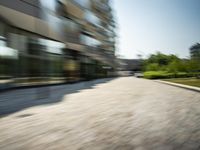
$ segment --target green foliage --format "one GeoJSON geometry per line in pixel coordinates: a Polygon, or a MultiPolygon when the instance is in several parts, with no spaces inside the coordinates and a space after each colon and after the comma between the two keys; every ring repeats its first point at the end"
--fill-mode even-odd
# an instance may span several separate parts
{"type": "Polygon", "coordinates": [[[187,63],[181,60],[173,60],[173,61],[169,63],[166,67],[166,69],[167,71],[172,73],[181,72],[187,72],[188,71],[187,64],[187,63]]]}
{"type": "Polygon", "coordinates": [[[165,71],[146,71],[148,72],[144,72],[144,78],[151,79],[162,79],[171,77],[171,73],[169,73],[165,71]]]}
{"type": "Polygon", "coordinates": [[[155,53],[157,54],[152,54],[148,59],[144,60],[144,71],[166,71],[171,73],[182,72],[196,72],[200,71],[200,60],[192,59],[191,60],[181,59],[175,55],[166,55],[159,52],[155,53]]]}
{"type": "Polygon", "coordinates": [[[151,63],[146,65],[146,70],[149,71],[158,71],[160,66],[159,65],[158,63],[151,63]]]}
{"type": "Polygon", "coordinates": [[[166,55],[159,52],[158,52],[155,54],[150,55],[150,56],[146,61],[147,64],[156,63],[160,65],[158,66],[165,66],[169,64],[171,62],[175,60],[179,60],[179,58],[177,56],[173,55],[166,55]]]}
{"type": "Polygon", "coordinates": [[[183,78],[190,77],[199,76],[200,74],[200,73],[194,73],[180,72],[172,73],[165,71],[146,71],[148,72],[144,72],[144,78],[151,79],[161,79],[176,78],[183,78]]]}
{"type": "Polygon", "coordinates": [[[188,62],[187,67],[188,71],[191,72],[196,72],[200,71],[200,62],[198,60],[192,59],[188,62]]]}
{"type": "Polygon", "coordinates": [[[194,59],[181,59],[175,55],[166,55],[159,52],[155,53],[157,54],[152,54],[148,59],[144,60],[144,77],[150,79],[160,79],[186,77],[192,77],[199,76],[200,74],[200,60],[194,59]]]}

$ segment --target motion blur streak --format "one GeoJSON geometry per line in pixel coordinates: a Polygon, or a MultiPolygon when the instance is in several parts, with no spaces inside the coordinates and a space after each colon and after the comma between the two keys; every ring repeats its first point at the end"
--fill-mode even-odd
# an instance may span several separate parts
{"type": "Polygon", "coordinates": [[[88,80],[98,78],[115,76],[115,72],[117,64],[115,57],[115,23],[109,1],[107,0],[14,0],[1,0],[0,3],[0,90],[5,89],[24,86],[43,85],[59,83],[72,82],[83,80],[88,80]]]}

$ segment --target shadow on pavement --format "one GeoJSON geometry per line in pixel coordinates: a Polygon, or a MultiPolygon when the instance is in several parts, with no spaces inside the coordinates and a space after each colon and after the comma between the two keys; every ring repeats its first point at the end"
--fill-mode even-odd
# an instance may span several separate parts
{"type": "Polygon", "coordinates": [[[87,89],[91,89],[95,86],[99,84],[106,83],[116,78],[107,78],[105,79],[101,79],[76,83],[72,84],[49,86],[33,88],[23,89],[17,89],[0,93],[0,117],[11,114],[29,107],[40,105],[56,103],[62,101],[65,95],[79,92],[82,90],[87,89]]]}

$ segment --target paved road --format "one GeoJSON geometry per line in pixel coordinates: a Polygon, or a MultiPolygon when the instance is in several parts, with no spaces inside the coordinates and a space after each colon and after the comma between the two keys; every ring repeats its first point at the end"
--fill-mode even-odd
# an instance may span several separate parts
{"type": "MultiPolygon", "coordinates": [[[[47,103],[44,105],[39,105],[32,107],[26,107],[26,109],[14,113],[0,119],[0,149],[3,150],[67,150],[173,150],[195,150],[200,149],[200,94],[195,92],[163,84],[148,80],[141,79],[137,79],[133,77],[117,78],[104,83],[98,82],[92,82],[90,89],[76,88],[85,84],[80,84],[66,86],[70,88],[80,89],[75,92],[69,92],[60,100],[58,100],[54,103],[47,103]]],[[[51,93],[58,93],[67,90],[62,87],[51,88],[51,93]]]]}

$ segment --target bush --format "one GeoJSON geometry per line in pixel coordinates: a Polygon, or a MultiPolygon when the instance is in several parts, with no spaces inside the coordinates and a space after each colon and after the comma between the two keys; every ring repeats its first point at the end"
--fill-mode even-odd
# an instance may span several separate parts
{"type": "Polygon", "coordinates": [[[175,78],[183,78],[192,77],[196,77],[200,76],[200,72],[192,73],[181,72],[173,73],[168,72],[164,71],[146,71],[148,72],[144,72],[144,78],[151,79],[160,79],[175,78]]]}
{"type": "Polygon", "coordinates": [[[170,73],[163,71],[148,71],[144,73],[144,78],[151,79],[160,79],[171,78],[173,74],[171,73],[170,73]]]}

